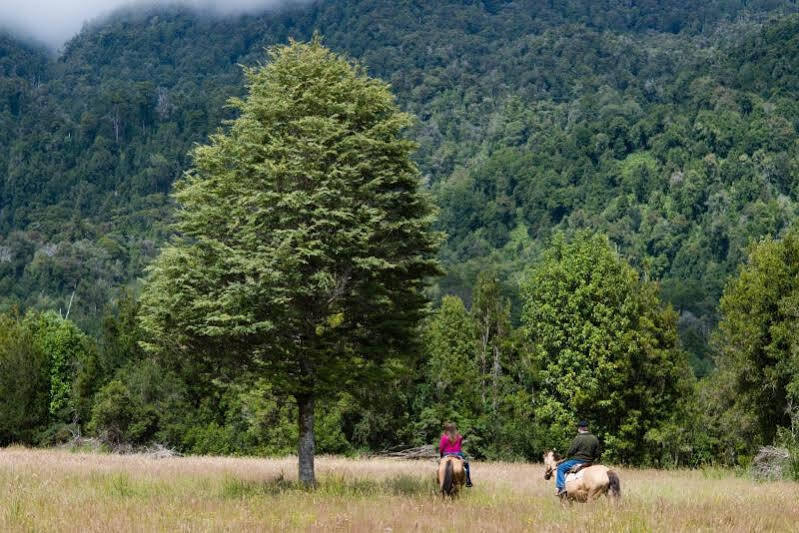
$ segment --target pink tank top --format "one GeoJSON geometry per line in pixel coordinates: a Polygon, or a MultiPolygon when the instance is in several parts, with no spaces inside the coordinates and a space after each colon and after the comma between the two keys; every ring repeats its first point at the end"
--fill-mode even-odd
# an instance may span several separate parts
{"type": "Polygon", "coordinates": [[[462,435],[458,435],[455,442],[451,442],[447,434],[443,434],[441,438],[440,445],[440,452],[444,454],[453,453],[457,453],[462,452],[462,442],[463,438],[462,435]]]}

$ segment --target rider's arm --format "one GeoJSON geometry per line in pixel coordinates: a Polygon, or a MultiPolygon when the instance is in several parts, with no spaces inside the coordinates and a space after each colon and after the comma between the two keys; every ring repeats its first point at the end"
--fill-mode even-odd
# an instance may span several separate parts
{"type": "Polygon", "coordinates": [[[577,448],[578,448],[576,440],[576,438],[572,443],[564,458],[564,460],[569,458],[573,456],[573,455],[577,453],[577,448]]]}

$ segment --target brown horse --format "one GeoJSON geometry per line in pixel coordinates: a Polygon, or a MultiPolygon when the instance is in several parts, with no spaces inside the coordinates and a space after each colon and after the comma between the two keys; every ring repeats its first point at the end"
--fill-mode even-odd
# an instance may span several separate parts
{"type": "Polygon", "coordinates": [[[465,484],[465,473],[463,460],[455,456],[445,456],[439,461],[438,472],[438,482],[442,496],[448,496],[452,497],[457,496],[459,489],[465,484]]]}
{"type": "MultiPolygon", "coordinates": [[[[579,473],[567,475],[566,482],[566,493],[568,499],[583,502],[594,500],[603,494],[616,502],[621,496],[619,476],[613,471],[602,465],[593,465],[581,469],[579,473]]],[[[560,459],[552,450],[543,455],[543,459],[546,468],[544,478],[549,481],[557,467],[560,459]]]]}

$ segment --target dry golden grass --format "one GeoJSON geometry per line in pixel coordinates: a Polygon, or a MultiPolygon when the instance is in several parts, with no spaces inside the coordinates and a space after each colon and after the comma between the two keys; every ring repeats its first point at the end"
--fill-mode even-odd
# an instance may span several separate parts
{"type": "Polygon", "coordinates": [[[297,467],[294,459],[217,458],[211,457],[152,459],[141,456],[119,456],[8,448],[0,451],[0,531],[375,531],[705,531],[796,531],[799,523],[799,483],[758,483],[721,471],[665,471],[619,469],[624,500],[616,507],[604,499],[591,504],[563,506],[553,497],[553,483],[543,481],[541,465],[497,463],[475,463],[472,468],[476,486],[456,501],[444,501],[434,494],[434,463],[393,460],[356,460],[323,457],[316,460],[320,487],[316,492],[300,491],[291,480],[297,467]]]}

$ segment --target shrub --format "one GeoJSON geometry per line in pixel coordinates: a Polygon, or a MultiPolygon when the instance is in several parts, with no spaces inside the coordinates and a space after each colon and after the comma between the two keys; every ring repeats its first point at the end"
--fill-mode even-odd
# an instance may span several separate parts
{"type": "Polygon", "coordinates": [[[185,429],[186,421],[191,419],[191,411],[186,401],[185,384],[173,373],[163,368],[154,361],[146,359],[128,365],[119,372],[117,377],[100,389],[96,396],[88,429],[114,447],[121,444],[140,445],[156,442],[171,446],[179,445],[185,429]]]}
{"type": "Polygon", "coordinates": [[[0,446],[12,443],[33,444],[37,442],[39,433],[46,428],[48,421],[49,393],[49,368],[46,354],[35,345],[33,336],[28,328],[16,318],[0,314],[0,446]]]}

